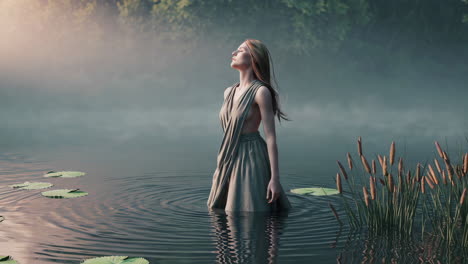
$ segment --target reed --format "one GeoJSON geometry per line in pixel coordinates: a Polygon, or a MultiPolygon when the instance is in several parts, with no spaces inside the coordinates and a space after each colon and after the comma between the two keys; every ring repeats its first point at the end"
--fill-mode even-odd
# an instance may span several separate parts
{"type": "Polygon", "coordinates": [[[463,169],[464,167],[463,171],[465,175],[468,173],[468,154],[467,152],[464,156],[464,165],[463,169]]]}
{"type": "Polygon", "coordinates": [[[350,170],[354,169],[353,168],[353,164],[352,159],[349,152],[347,154],[348,167],[349,165],[350,170]]]}
{"type": "MultiPolygon", "coordinates": [[[[432,234],[439,237],[442,243],[449,247],[460,245],[464,247],[468,247],[468,221],[467,217],[468,209],[465,200],[468,185],[462,168],[463,166],[459,164],[452,164],[448,155],[440,146],[436,140],[435,145],[439,156],[443,161],[445,165],[444,171],[440,166],[436,157],[434,160],[434,164],[441,175],[443,184],[439,184],[436,172],[429,163],[428,167],[427,175],[423,177],[425,181],[431,188],[426,200],[427,204],[423,207],[424,214],[427,215],[432,227],[432,234]],[[455,173],[458,177],[453,177],[455,173]]],[[[466,154],[461,158],[460,163],[464,165],[466,154]]]]}
{"type": "Polygon", "coordinates": [[[348,179],[348,177],[346,171],[342,165],[338,160],[337,162],[341,172],[346,180],[348,179]]]}
{"type": "Polygon", "coordinates": [[[440,164],[436,158],[435,157],[434,162],[439,173],[440,175],[442,173],[441,166],[440,168],[440,164]]]}
{"type": "Polygon", "coordinates": [[[341,178],[339,173],[337,173],[336,178],[337,189],[339,192],[340,193],[344,192],[342,190],[341,178]]]}
{"type": "Polygon", "coordinates": [[[339,223],[341,225],[342,225],[342,221],[341,221],[337,212],[333,205],[329,202],[329,204],[328,202],[329,206],[331,209],[335,217],[339,223]]]}
{"type": "Polygon", "coordinates": [[[444,156],[441,148],[438,142],[436,140],[435,142],[436,148],[440,157],[440,158],[444,158],[444,156]]]}
{"type": "Polygon", "coordinates": [[[375,175],[376,173],[376,164],[375,160],[372,160],[372,174],[375,175]]]}
{"type": "MultiPolygon", "coordinates": [[[[345,211],[352,229],[367,228],[370,234],[395,234],[405,237],[411,237],[414,223],[418,216],[422,218],[422,228],[423,234],[429,232],[443,243],[449,246],[458,245],[468,248],[468,206],[466,200],[468,185],[468,153],[462,154],[459,159],[453,159],[457,162],[453,162],[436,140],[435,144],[438,155],[431,164],[425,163],[417,163],[413,171],[405,168],[403,158],[399,158],[397,168],[393,168],[395,161],[396,150],[395,141],[391,143],[388,161],[387,156],[378,154],[376,159],[372,159],[372,168],[363,154],[361,137],[358,141],[358,154],[361,161],[361,171],[353,161],[350,153],[346,154],[350,171],[349,174],[339,161],[337,161],[340,173],[346,178],[347,188],[341,185],[341,175],[337,173],[336,180],[341,199],[344,205],[345,211]],[[378,160],[382,169],[381,173],[376,170],[376,160],[378,160]],[[416,214],[418,206],[422,206],[422,215],[416,214]],[[426,227],[426,221],[430,226],[426,227]],[[443,169],[441,164],[446,165],[443,169]],[[376,184],[378,180],[381,184],[376,184]]],[[[338,219],[334,208],[333,212],[338,219]]]]}
{"type": "Polygon", "coordinates": [[[361,155],[361,160],[364,167],[366,171],[370,174],[371,174],[370,166],[369,165],[364,155],[361,155]]]}
{"type": "Polygon", "coordinates": [[[392,142],[391,144],[389,156],[390,158],[390,163],[392,166],[394,162],[395,152],[395,142],[392,142]]]}
{"type": "MultiPolygon", "coordinates": [[[[383,234],[395,232],[395,234],[403,235],[410,237],[412,233],[414,220],[416,215],[416,210],[420,195],[420,182],[414,178],[420,173],[412,173],[404,168],[402,158],[399,159],[398,166],[398,176],[394,179],[393,175],[396,151],[395,142],[391,143],[388,163],[386,156],[376,155],[382,169],[382,173],[381,177],[377,175],[375,161],[376,159],[372,160],[372,170],[366,158],[362,153],[363,152],[361,139],[359,138],[357,143],[358,147],[358,154],[361,160],[361,173],[354,163],[353,171],[348,173],[344,168],[339,161],[337,163],[341,172],[348,175],[350,182],[358,184],[348,187],[350,195],[346,195],[340,194],[344,207],[352,228],[356,229],[365,227],[374,234],[383,234]],[[368,172],[369,178],[364,180],[363,176],[368,172]],[[376,184],[377,178],[381,184],[376,184]],[[406,174],[406,179],[402,176],[406,174]],[[358,192],[355,190],[363,190],[358,192]]],[[[349,152],[346,158],[351,159],[349,152]]]]}
{"type": "Polygon", "coordinates": [[[375,200],[376,196],[376,192],[375,179],[374,177],[370,176],[369,181],[370,179],[370,185],[371,199],[374,200],[375,200]]]}
{"type": "Polygon", "coordinates": [[[361,138],[362,137],[358,137],[358,141],[357,144],[358,148],[358,152],[359,156],[362,156],[363,155],[362,151],[361,138]]]}

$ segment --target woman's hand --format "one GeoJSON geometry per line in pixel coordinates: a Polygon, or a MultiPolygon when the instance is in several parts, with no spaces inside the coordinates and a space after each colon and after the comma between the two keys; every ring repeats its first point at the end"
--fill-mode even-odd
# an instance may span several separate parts
{"type": "Polygon", "coordinates": [[[275,180],[270,180],[270,181],[267,188],[267,195],[266,199],[268,200],[268,203],[271,203],[277,200],[279,197],[281,189],[281,185],[280,185],[279,181],[275,180]]]}

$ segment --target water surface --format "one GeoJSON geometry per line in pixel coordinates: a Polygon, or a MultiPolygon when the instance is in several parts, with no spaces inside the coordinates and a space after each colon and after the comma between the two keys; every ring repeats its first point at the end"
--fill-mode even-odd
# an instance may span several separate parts
{"type": "MultiPolygon", "coordinates": [[[[164,170],[161,164],[148,162],[148,158],[109,154],[103,157],[103,151],[91,156],[89,151],[47,152],[35,152],[27,155],[19,153],[6,153],[1,156],[0,169],[0,200],[5,221],[0,224],[0,246],[3,254],[11,255],[22,263],[76,263],[87,258],[108,255],[123,255],[144,257],[152,263],[306,263],[312,261],[316,263],[328,263],[335,260],[346,239],[339,231],[339,227],[327,204],[331,200],[339,209],[336,198],[295,195],[289,189],[310,186],[310,176],[298,173],[283,173],[281,182],[294,208],[286,215],[245,214],[227,215],[220,212],[208,212],[206,205],[213,170],[187,170],[183,167],[164,170]],[[53,188],[77,188],[89,192],[89,196],[73,199],[49,199],[40,195],[41,190],[12,190],[8,185],[25,181],[46,181],[54,184],[53,188]],[[79,170],[88,173],[82,177],[67,179],[41,177],[44,173],[51,170],[79,170]]],[[[315,184],[331,187],[329,179],[315,184]]]]}

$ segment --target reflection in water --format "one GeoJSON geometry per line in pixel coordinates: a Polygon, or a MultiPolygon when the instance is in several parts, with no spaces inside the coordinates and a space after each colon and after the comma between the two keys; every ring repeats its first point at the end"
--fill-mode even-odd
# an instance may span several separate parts
{"type": "Polygon", "coordinates": [[[285,221],[289,213],[281,213],[241,212],[223,212],[222,210],[210,209],[209,212],[216,237],[216,263],[254,263],[258,264],[267,263],[277,263],[277,259],[279,246],[279,239],[285,226],[285,221]]]}
{"type": "Polygon", "coordinates": [[[376,236],[363,232],[350,232],[343,249],[337,257],[337,263],[453,263],[460,264],[465,263],[468,258],[468,249],[456,244],[449,246],[445,244],[437,237],[433,237],[426,233],[423,240],[420,234],[414,234],[413,238],[403,238],[397,235],[376,236]]]}

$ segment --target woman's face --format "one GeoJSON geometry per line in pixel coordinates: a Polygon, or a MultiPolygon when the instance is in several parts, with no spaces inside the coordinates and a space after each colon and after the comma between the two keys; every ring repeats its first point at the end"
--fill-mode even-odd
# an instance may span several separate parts
{"type": "Polygon", "coordinates": [[[249,55],[247,44],[246,46],[245,42],[239,46],[237,50],[233,51],[232,54],[231,67],[234,68],[239,69],[239,70],[248,68],[250,66],[251,62],[250,53],[249,55]]]}

